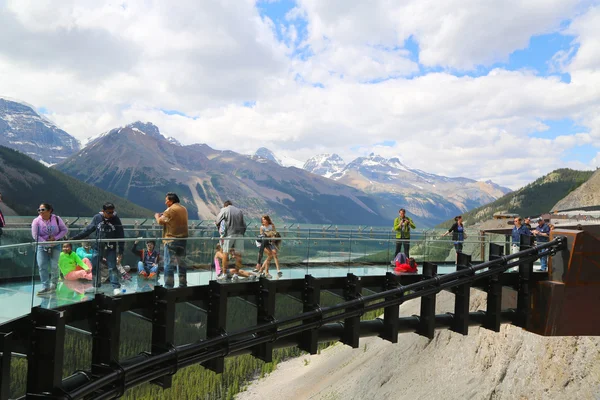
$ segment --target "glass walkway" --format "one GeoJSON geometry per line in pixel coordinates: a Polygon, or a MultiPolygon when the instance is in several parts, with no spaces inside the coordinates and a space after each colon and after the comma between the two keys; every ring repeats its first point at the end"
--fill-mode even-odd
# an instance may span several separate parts
{"type": "MultiPolygon", "coordinates": [[[[394,233],[387,228],[315,226],[303,227],[291,225],[281,230],[281,245],[279,250],[280,276],[272,259],[269,270],[273,279],[299,279],[309,275],[318,278],[345,276],[348,272],[358,276],[383,275],[394,270],[390,262],[394,258],[395,242],[394,233]]],[[[10,226],[4,230],[0,246],[0,324],[28,313],[32,307],[52,308],[92,299],[97,291],[113,296],[113,287],[107,282],[95,289],[90,281],[78,281],[59,280],[55,293],[39,297],[36,293],[42,288],[36,263],[36,244],[32,241],[27,217],[9,222],[10,226]]],[[[164,248],[160,239],[161,229],[153,224],[146,226],[137,221],[124,220],[126,239],[122,265],[126,268],[130,266],[129,279],[121,279],[122,294],[153,290],[155,285],[164,285],[164,275],[160,273],[158,279],[149,280],[138,275],[136,270],[139,259],[131,250],[134,242],[139,241],[137,249],[144,249],[146,241],[153,240],[162,258],[164,248]]],[[[209,281],[217,279],[212,265],[216,246],[219,242],[218,233],[211,227],[204,227],[199,224],[192,224],[187,246],[187,286],[207,285],[209,281]]],[[[431,262],[438,265],[438,273],[443,274],[456,270],[453,242],[447,237],[441,237],[445,230],[414,231],[411,240],[411,254],[416,260],[420,274],[423,262],[431,262]]],[[[487,260],[486,250],[491,242],[505,245],[506,237],[502,235],[481,234],[475,231],[468,234],[469,240],[464,242],[464,253],[471,255],[473,264],[487,260]]],[[[249,228],[244,239],[243,270],[251,272],[257,263],[259,249],[255,241],[258,233],[258,226],[249,228]]],[[[87,222],[73,217],[68,236],[74,236],[87,222]]],[[[222,280],[222,284],[238,284],[247,278],[237,280],[222,280]]],[[[74,251],[85,241],[71,241],[74,251]]],[[[175,287],[179,284],[176,272],[175,287]]],[[[264,254],[262,261],[266,260],[268,254],[264,254]]]]}

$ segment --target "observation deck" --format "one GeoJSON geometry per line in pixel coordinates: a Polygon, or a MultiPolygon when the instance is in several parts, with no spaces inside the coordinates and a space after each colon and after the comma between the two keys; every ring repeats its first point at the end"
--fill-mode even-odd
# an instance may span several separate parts
{"type": "MultiPolygon", "coordinates": [[[[199,364],[220,374],[226,357],[249,354],[266,362],[271,361],[274,349],[293,346],[314,355],[320,342],[338,341],[357,348],[360,337],[379,336],[395,344],[399,333],[412,332],[432,338],[435,329],[448,329],[467,335],[471,325],[498,331],[501,323],[510,323],[541,335],[600,335],[600,317],[587,315],[582,305],[589,309],[600,304],[599,239],[584,231],[554,230],[550,242],[534,244],[527,236],[521,238],[521,252],[507,256],[505,236],[468,231],[463,253],[455,254],[451,240],[439,237],[444,231],[417,231],[411,239],[411,255],[418,259],[418,274],[394,275],[390,264],[396,242],[392,232],[378,228],[283,227],[280,259],[282,274],[279,278],[271,264],[272,279],[217,281],[210,265],[219,238],[213,229],[192,224],[188,246],[188,287],[163,288],[163,278],[153,282],[137,277],[134,270],[123,295],[113,296],[109,283],[95,289],[90,283],[61,281],[57,293],[40,298],[34,295],[39,286],[34,259],[36,244],[26,241],[30,233],[26,227],[12,222],[0,247],[1,278],[0,292],[4,322],[0,326],[0,399],[39,397],[72,399],[117,397],[146,381],[169,389],[174,374],[183,367],[199,364]],[[443,290],[455,293],[455,313],[435,315],[435,295],[443,290]],[[487,292],[487,310],[468,312],[471,289],[487,292]],[[421,313],[417,316],[399,316],[399,304],[420,297],[421,313]],[[550,255],[550,272],[539,272],[535,264],[543,251],[550,255]]],[[[124,221],[126,233],[124,266],[136,260],[128,249],[135,240],[156,240],[159,251],[162,247],[158,227],[124,221]]],[[[246,270],[252,270],[258,254],[252,226],[247,233],[243,261],[246,270]]],[[[71,236],[81,227],[70,222],[71,236]]]]}

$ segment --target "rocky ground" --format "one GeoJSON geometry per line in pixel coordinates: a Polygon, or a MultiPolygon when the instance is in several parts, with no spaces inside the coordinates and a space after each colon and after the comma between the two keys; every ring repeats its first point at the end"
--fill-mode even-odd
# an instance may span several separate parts
{"type": "Polygon", "coordinates": [[[562,210],[573,209],[579,207],[583,207],[596,206],[600,204],[600,170],[598,170],[584,183],[576,189],[568,194],[568,195],[556,204],[552,209],[555,210],[562,210]]]}
{"type": "MultiPolygon", "coordinates": [[[[377,338],[362,338],[358,349],[353,349],[339,343],[314,356],[306,355],[280,364],[277,370],[267,377],[253,383],[236,399],[244,400],[273,398],[282,399],[529,399],[600,399],[600,337],[570,337],[548,338],[529,333],[511,325],[503,325],[499,334],[480,328],[471,328],[469,336],[463,336],[447,330],[438,330],[432,340],[413,334],[401,334],[396,345],[377,338]]],[[[438,296],[438,313],[450,311],[453,307],[453,295],[444,292],[438,296]]],[[[474,291],[472,295],[472,310],[485,309],[485,294],[474,291]]],[[[401,306],[401,315],[419,314],[419,299],[401,306]]]]}

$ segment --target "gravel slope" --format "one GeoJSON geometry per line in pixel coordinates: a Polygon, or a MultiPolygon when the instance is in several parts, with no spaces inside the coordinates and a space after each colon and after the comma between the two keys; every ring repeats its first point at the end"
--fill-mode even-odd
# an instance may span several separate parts
{"type": "MultiPolygon", "coordinates": [[[[242,400],[274,398],[283,399],[523,399],[600,399],[600,337],[574,337],[546,338],[529,333],[511,325],[503,325],[501,332],[497,333],[478,328],[471,328],[469,336],[463,336],[446,330],[437,331],[433,340],[413,334],[401,334],[396,345],[377,338],[362,338],[358,349],[353,349],[339,343],[314,356],[306,355],[280,364],[277,370],[267,377],[253,383],[235,398],[242,400]]],[[[453,308],[453,295],[445,292],[438,296],[438,312],[447,312],[453,308]]],[[[485,309],[485,294],[473,290],[472,297],[472,310],[485,309]]],[[[401,315],[418,314],[419,300],[401,306],[401,315]]]]}

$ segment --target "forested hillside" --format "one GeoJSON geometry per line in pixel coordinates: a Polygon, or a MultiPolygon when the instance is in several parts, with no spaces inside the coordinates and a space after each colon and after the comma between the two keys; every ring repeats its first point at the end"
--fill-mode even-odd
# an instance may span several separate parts
{"type": "Polygon", "coordinates": [[[152,215],[152,211],[148,210],[118,196],[91,185],[86,184],[55,169],[48,168],[42,164],[15,150],[0,146],[0,191],[3,195],[3,201],[20,215],[37,215],[36,211],[39,204],[43,202],[52,204],[57,214],[67,216],[90,216],[100,210],[103,203],[109,201],[115,204],[120,215],[127,217],[148,217],[152,215]]]}
{"type": "MultiPolygon", "coordinates": [[[[510,193],[491,203],[462,214],[465,222],[470,225],[492,218],[493,214],[497,212],[507,212],[514,213],[524,216],[533,216],[552,211],[552,207],[571,192],[576,189],[589,179],[594,171],[580,171],[563,168],[554,171],[538,179],[524,187],[516,191],[510,193]]],[[[441,227],[449,227],[453,221],[449,220],[437,226],[441,227]]]]}

